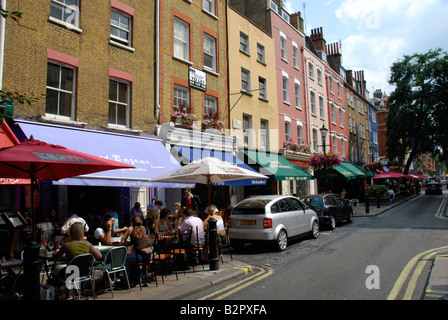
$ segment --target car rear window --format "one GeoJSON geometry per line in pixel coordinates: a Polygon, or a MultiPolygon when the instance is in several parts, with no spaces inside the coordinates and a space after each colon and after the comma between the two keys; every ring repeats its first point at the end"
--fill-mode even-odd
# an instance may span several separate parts
{"type": "Polygon", "coordinates": [[[235,206],[232,212],[232,214],[265,214],[265,208],[266,204],[270,202],[270,200],[256,199],[247,199],[235,206]]]}
{"type": "Polygon", "coordinates": [[[314,197],[310,198],[300,198],[305,204],[311,207],[311,206],[315,206],[318,207],[323,206],[323,198],[321,197],[314,197]]]}

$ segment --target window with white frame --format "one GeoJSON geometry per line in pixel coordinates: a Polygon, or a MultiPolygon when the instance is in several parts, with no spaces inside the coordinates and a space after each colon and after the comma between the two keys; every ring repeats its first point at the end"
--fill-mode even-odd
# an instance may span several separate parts
{"type": "Polygon", "coordinates": [[[298,143],[299,145],[303,143],[303,129],[302,124],[298,123],[297,126],[298,143]]]}
{"type": "Polygon", "coordinates": [[[319,105],[320,113],[320,117],[323,121],[325,119],[325,115],[324,100],[323,96],[319,95],[319,105]]]}
{"type": "Polygon", "coordinates": [[[252,133],[253,135],[252,124],[252,117],[251,115],[243,114],[243,138],[244,146],[247,147],[251,147],[252,145],[253,140],[252,133]]]}
{"type": "Polygon", "coordinates": [[[128,16],[123,13],[118,11],[112,10],[111,13],[111,39],[115,40],[128,46],[131,46],[131,39],[132,19],[128,16]]]}
{"type": "Polygon", "coordinates": [[[332,77],[330,77],[332,76],[328,77],[329,84],[329,88],[331,93],[334,93],[334,81],[332,77]]]}
{"type": "Polygon", "coordinates": [[[269,150],[269,121],[264,119],[261,119],[260,122],[260,147],[265,150],[269,150]]]}
{"type": "Polygon", "coordinates": [[[60,21],[67,25],[71,25],[77,28],[79,27],[79,0],[51,0],[50,9],[50,17],[60,21]]]}
{"type": "Polygon", "coordinates": [[[289,96],[289,80],[287,76],[283,75],[282,79],[283,93],[283,101],[288,104],[290,103],[289,96]]]}
{"type": "Polygon", "coordinates": [[[293,43],[293,66],[297,69],[299,69],[299,54],[298,45],[295,43],[293,43]]]}
{"type": "Polygon", "coordinates": [[[262,44],[258,43],[257,44],[257,61],[262,63],[266,63],[265,52],[265,48],[262,44]]]}
{"type": "Polygon", "coordinates": [[[317,73],[318,83],[322,85],[323,83],[322,71],[318,66],[317,71],[317,73]]]}
{"type": "Polygon", "coordinates": [[[342,96],[342,92],[341,85],[338,81],[337,83],[337,85],[338,97],[341,98],[342,96]]]}
{"type": "Polygon", "coordinates": [[[318,152],[318,132],[316,128],[314,128],[312,134],[313,132],[313,144],[314,152],[318,152]]]}
{"type": "Polygon", "coordinates": [[[250,71],[244,68],[241,68],[241,90],[244,92],[248,92],[248,94],[251,90],[250,73],[250,71]]]}
{"type": "Polygon", "coordinates": [[[60,117],[62,119],[73,120],[75,113],[75,93],[76,73],[74,68],[69,67],[51,62],[48,62],[47,69],[46,103],[46,113],[60,117]]]}
{"type": "Polygon", "coordinates": [[[208,34],[204,33],[204,46],[203,44],[204,50],[204,68],[210,70],[214,72],[216,72],[216,39],[208,34]]]}
{"type": "Polygon", "coordinates": [[[121,80],[113,79],[109,79],[109,116],[108,123],[112,125],[123,127],[129,127],[130,111],[130,83],[121,80]]]}
{"type": "Polygon", "coordinates": [[[286,141],[290,141],[292,140],[291,131],[291,120],[285,118],[285,137],[286,141]]]}
{"type": "Polygon", "coordinates": [[[286,36],[285,36],[281,34],[280,39],[280,40],[281,58],[286,61],[287,61],[287,47],[286,36]]]}
{"type": "Polygon", "coordinates": [[[301,88],[300,83],[296,81],[295,84],[295,99],[296,107],[297,109],[301,109],[301,88]]]}
{"type": "Polygon", "coordinates": [[[240,51],[241,51],[248,54],[250,53],[249,48],[249,36],[242,32],[240,32],[240,51]]]}
{"type": "Polygon", "coordinates": [[[190,96],[189,89],[175,84],[174,89],[174,95],[173,93],[174,99],[174,106],[178,107],[185,106],[190,106],[190,96]]]}
{"type": "Polygon", "coordinates": [[[342,157],[345,157],[345,143],[344,139],[341,139],[341,153],[342,157]]]}
{"type": "Polygon", "coordinates": [[[260,99],[267,100],[267,94],[266,79],[262,77],[259,76],[258,80],[259,86],[259,97],[260,99]]]}
{"type": "Polygon", "coordinates": [[[309,77],[312,79],[314,79],[314,65],[311,61],[309,62],[308,63],[309,73],[309,77]]]}
{"type": "Polygon", "coordinates": [[[205,115],[217,115],[218,110],[217,103],[217,98],[212,96],[206,95],[205,96],[204,101],[205,111],[204,109],[205,115]]]}
{"type": "Polygon", "coordinates": [[[337,140],[338,140],[336,135],[334,135],[333,138],[333,152],[337,154],[338,152],[338,145],[337,140]]]}
{"type": "Polygon", "coordinates": [[[331,105],[331,119],[333,124],[336,124],[336,112],[335,108],[336,109],[334,104],[332,102],[331,105]]]}
{"type": "Polygon", "coordinates": [[[190,48],[189,39],[190,27],[188,23],[176,17],[174,19],[174,50],[173,55],[177,58],[188,61],[189,59],[189,46],[190,48]]]}
{"type": "Polygon", "coordinates": [[[203,0],[203,9],[208,12],[214,15],[216,15],[215,2],[215,0],[203,0]]]}
{"type": "Polygon", "coordinates": [[[315,115],[316,117],[316,100],[315,93],[316,92],[312,91],[310,93],[311,110],[312,115],[315,115]]]}
{"type": "Polygon", "coordinates": [[[344,120],[343,122],[344,118],[343,109],[341,108],[339,108],[339,117],[340,127],[344,127],[344,120]]]}

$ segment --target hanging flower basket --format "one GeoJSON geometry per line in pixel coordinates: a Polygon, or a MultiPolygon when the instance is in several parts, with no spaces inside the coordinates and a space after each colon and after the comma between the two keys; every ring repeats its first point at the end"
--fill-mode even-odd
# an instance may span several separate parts
{"type": "Polygon", "coordinates": [[[310,166],[311,166],[316,170],[323,168],[325,166],[328,168],[332,168],[337,166],[341,164],[342,162],[342,157],[338,155],[331,153],[323,154],[319,153],[312,156],[309,161],[310,166]]]}
{"type": "Polygon", "coordinates": [[[379,162],[374,162],[366,164],[363,166],[364,170],[369,171],[382,171],[383,167],[383,165],[379,162]]]}

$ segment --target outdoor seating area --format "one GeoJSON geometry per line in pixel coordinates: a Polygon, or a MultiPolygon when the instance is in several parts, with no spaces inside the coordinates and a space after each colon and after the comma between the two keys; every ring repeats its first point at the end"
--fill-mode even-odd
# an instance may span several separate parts
{"type": "MultiPolygon", "coordinates": [[[[156,290],[165,283],[166,278],[174,276],[176,280],[188,274],[204,271],[208,260],[208,251],[209,235],[206,228],[204,232],[206,240],[203,245],[194,247],[185,244],[190,242],[191,231],[183,235],[178,228],[172,232],[163,232],[156,234],[146,234],[153,249],[151,253],[145,253],[135,250],[134,246],[129,244],[105,245],[98,244],[93,246],[101,254],[101,258],[97,258],[90,253],[78,255],[66,264],[65,255],[54,259],[54,253],[41,246],[37,246],[38,256],[38,281],[40,288],[40,298],[46,300],[94,299],[100,295],[105,295],[113,299],[121,296],[134,290],[142,290],[146,287],[156,290]]],[[[27,256],[30,252],[26,247],[20,258],[12,259],[10,255],[4,255],[0,262],[0,300],[23,300],[26,289],[25,285],[27,277],[24,271],[24,267],[27,262],[27,256]]],[[[228,237],[224,237],[228,241],[224,245],[219,238],[219,256],[221,263],[225,263],[224,256],[231,252],[228,237]]],[[[56,243],[54,250],[58,250],[60,243],[56,243]]]]}

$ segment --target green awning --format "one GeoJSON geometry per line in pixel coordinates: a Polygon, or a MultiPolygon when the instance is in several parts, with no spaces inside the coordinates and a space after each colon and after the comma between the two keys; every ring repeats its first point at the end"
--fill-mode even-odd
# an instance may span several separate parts
{"type": "Polygon", "coordinates": [[[364,172],[365,175],[369,177],[373,177],[374,175],[375,174],[371,171],[369,171],[363,170],[365,169],[361,166],[356,164],[351,164],[356,167],[361,171],[364,172]]]}
{"type": "MultiPolygon", "coordinates": [[[[260,173],[267,175],[274,175],[276,181],[287,180],[313,180],[314,177],[300,168],[294,165],[282,156],[274,153],[251,151],[253,150],[244,150],[245,155],[250,159],[262,167],[265,170],[260,170],[260,173]]],[[[247,164],[251,164],[250,160],[247,164]]]]}
{"type": "Polygon", "coordinates": [[[341,164],[332,168],[327,168],[326,170],[322,169],[319,170],[318,175],[319,179],[324,179],[324,177],[327,179],[345,179],[350,180],[359,178],[358,177],[358,176],[341,164]]]}
{"type": "Polygon", "coordinates": [[[367,178],[368,176],[368,175],[365,171],[361,169],[357,166],[351,163],[344,162],[339,166],[342,166],[346,168],[346,169],[350,171],[358,177],[361,178],[367,178]]]}
{"type": "MultiPolygon", "coordinates": [[[[326,176],[325,174],[326,179],[345,179],[350,180],[360,178],[366,178],[368,177],[367,173],[355,166],[354,164],[344,162],[339,165],[333,168],[327,168],[326,171],[326,176]]],[[[320,169],[318,175],[320,179],[324,179],[324,169],[320,169]]]]}

